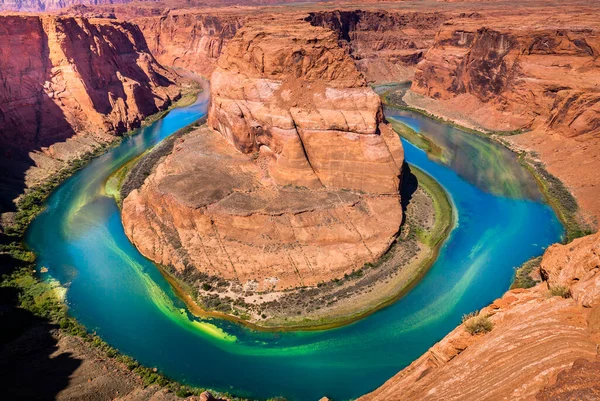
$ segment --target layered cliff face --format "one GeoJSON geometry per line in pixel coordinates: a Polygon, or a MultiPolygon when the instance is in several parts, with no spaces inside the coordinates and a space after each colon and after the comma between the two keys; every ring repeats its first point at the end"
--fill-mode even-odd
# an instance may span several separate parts
{"type": "MultiPolygon", "coordinates": [[[[415,65],[421,60],[424,53],[433,43],[434,37],[441,23],[449,18],[449,14],[430,12],[390,12],[361,10],[345,11],[315,11],[307,14],[284,10],[273,18],[305,18],[310,24],[334,30],[341,44],[346,47],[357,66],[369,82],[398,82],[412,79],[415,65]]],[[[210,11],[198,9],[164,10],[157,8],[114,7],[101,9],[115,14],[118,19],[129,18],[141,28],[153,54],[161,64],[182,68],[209,77],[216,67],[217,60],[237,31],[249,21],[262,21],[266,15],[255,10],[222,9],[210,11]]]]}
{"type": "Polygon", "coordinates": [[[160,163],[141,188],[132,192],[123,203],[123,220],[126,233],[145,255],[163,264],[172,265],[186,278],[198,278],[200,273],[219,276],[259,290],[281,289],[312,285],[340,277],[378,258],[389,248],[400,226],[402,215],[398,194],[403,153],[399,138],[382,121],[381,104],[376,94],[368,87],[345,51],[339,47],[335,33],[295,20],[247,25],[238,32],[219,61],[211,80],[211,103],[208,126],[181,139],[164,162],[160,163]]]}
{"type": "Polygon", "coordinates": [[[405,100],[412,104],[469,126],[497,131],[525,130],[526,134],[508,139],[516,145],[536,151],[547,165],[550,172],[559,177],[571,187],[583,207],[600,217],[600,201],[596,195],[600,162],[595,151],[600,145],[600,96],[598,92],[600,64],[597,59],[600,49],[600,23],[590,14],[581,13],[577,15],[507,16],[503,18],[455,19],[443,24],[433,46],[418,66],[410,93],[405,100]],[[586,163],[573,163],[574,154],[586,163]]]}
{"type": "Polygon", "coordinates": [[[149,47],[152,53],[161,64],[185,69],[209,78],[214,69],[218,58],[229,40],[233,37],[238,29],[244,24],[246,17],[240,14],[226,12],[212,13],[202,13],[187,11],[168,10],[159,17],[149,17],[135,18],[134,21],[144,33],[149,47]]]}
{"type": "Polygon", "coordinates": [[[600,236],[596,234],[576,240],[568,245],[553,245],[546,251],[541,264],[542,277],[546,280],[531,289],[511,290],[479,313],[488,316],[494,326],[487,334],[470,335],[462,324],[409,366],[372,393],[360,398],[360,400],[428,400],[501,399],[520,400],[595,399],[597,395],[597,351],[600,340],[600,280],[600,236]],[[573,294],[564,298],[553,294],[573,294]]]}
{"type": "Polygon", "coordinates": [[[435,35],[442,23],[449,18],[449,15],[436,12],[394,12],[362,10],[340,10],[311,12],[307,18],[312,25],[326,27],[333,30],[337,33],[340,40],[348,46],[352,57],[356,60],[357,67],[366,77],[370,82],[392,82],[407,81],[412,79],[416,64],[422,60],[424,54],[433,44],[435,35]]]}
{"type": "MultiPolygon", "coordinates": [[[[139,126],[145,117],[168,106],[173,98],[180,94],[174,83],[172,75],[157,63],[149,52],[141,32],[135,25],[113,21],[63,17],[3,16],[0,21],[0,137],[3,147],[0,151],[0,162],[7,173],[3,178],[4,195],[16,195],[22,190],[23,182],[33,184],[43,179],[70,160],[115,137],[111,135],[139,126]],[[33,163],[37,168],[30,168],[33,163]]],[[[12,197],[6,196],[5,202],[10,203],[12,197]]]]}

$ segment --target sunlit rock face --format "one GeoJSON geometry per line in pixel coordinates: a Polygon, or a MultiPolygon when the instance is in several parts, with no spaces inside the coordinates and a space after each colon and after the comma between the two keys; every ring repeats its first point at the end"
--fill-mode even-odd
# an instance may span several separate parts
{"type": "Polygon", "coordinates": [[[595,398],[598,370],[597,345],[600,338],[600,282],[597,275],[600,264],[600,236],[595,234],[578,239],[567,245],[556,244],[547,249],[541,263],[542,282],[532,288],[511,290],[479,313],[489,317],[494,326],[488,334],[470,335],[463,324],[451,332],[422,356],[375,391],[360,398],[364,401],[463,399],[559,400],[595,398]]]}
{"type": "Polygon", "coordinates": [[[378,95],[368,87],[349,56],[338,44],[336,36],[332,31],[312,26],[303,22],[291,21],[287,24],[274,23],[265,27],[258,24],[244,26],[229,44],[212,77],[212,92],[209,125],[220,133],[244,153],[258,152],[267,158],[269,174],[280,185],[292,184],[316,188],[344,188],[391,194],[397,193],[402,156],[402,150],[397,137],[382,120],[381,104],[378,95]]]}
{"type": "Polygon", "coordinates": [[[506,137],[518,148],[534,151],[545,164],[549,172],[561,179],[574,193],[582,207],[595,217],[600,216],[600,199],[597,186],[600,161],[597,155],[600,144],[600,96],[598,89],[600,82],[600,65],[597,58],[600,53],[600,24],[595,16],[596,11],[582,12],[564,8],[559,11],[520,15],[511,12],[500,17],[460,18],[449,20],[442,25],[431,48],[417,66],[411,90],[421,96],[408,96],[410,105],[425,108],[445,118],[456,120],[465,125],[497,131],[523,131],[523,135],[506,137]]]}
{"type": "Polygon", "coordinates": [[[158,165],[141,188],[132,192],[123,203],[123,220],[126,233],[146,256],[163,264],[174,266],[181,276],[195,282],[203,274],[216,275],[259,290],[280,289],[315,285],[344,275],[379,257],[391,246],[403,218],[398,189],[404,154],[399,139],[382,120],[381,105],[377,95],[368,87],[349,56],[338,44],[334,33],[298,20],[247,25],[238,32],[221,57],[211,80],[211,103],[208,125],[178,140],[171,155],[158,165]]]}
{"type": "Polygon", "coordinates": [[[381,83],[390,82],[400,82],[412,80],[415,70],[415,66],[422,60],[424,55],[433,44],[436,33],[443,22],[451,18],[452,14],[439,12],[421,11],[414,12],[373,10],[357,10],[314,11],[306,18],[312,25],[325,27],[335,31],[339,39],[349,50],[359,69],[369,82],[381,83]]]}
{"type": "Polygon", "coordinates": [[[0,151],[0,167],[5,173],[0,180],[3,195],[0,203],[9,209],[13,198],[27,185],[35,184],[46,178],[70,160],[114,139],[115,135],[139,126],[145,117],[167,107],[179,93],[174,76],[157,63],[150,53],[140,30],[132,24],[112,20],[51,16],[0,15],[0,141],[3,145],[0,151]]]}

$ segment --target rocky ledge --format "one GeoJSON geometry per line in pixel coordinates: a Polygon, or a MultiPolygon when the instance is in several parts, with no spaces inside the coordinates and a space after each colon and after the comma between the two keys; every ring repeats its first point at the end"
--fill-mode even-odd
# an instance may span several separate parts
{"type": "Polygon", "coordinates": [[[311,286],[340,277],[376,260],[388,250],[398,232],[402,219],[399,191],[403,152],[398,136],[383,122],[381,104],[377,95],[368,87],[349,56],[339,45],[335,33],[300,20],[248,24],[240,29],[221,57],[211,79],[212,93],[209,124],[178,140],[171,154],[158,164],[140,188],[132,191],[123,203],[123,223],[127,234],[144,255],[164,265],[173,266],[180,277],[196,283],[203,277],[215,276],[238,283],[246,289],[262,291],[311,286]]]}
{"type": "Polygon", "coordinates": [[[600,236],[597,234],[578,239],[567,245],[555,244],[546,251],[538,271],[543,281],[531,288],[511,290],[478,313],[490,322],[487,329],[473,335],[468,332],[469,321],[462,324],[414,362],[372,393],[360,398],[361,401],[392,400],[480,400],[554,400],[597,399],[598,345],[600,338],[600,284],[600,236]]]}

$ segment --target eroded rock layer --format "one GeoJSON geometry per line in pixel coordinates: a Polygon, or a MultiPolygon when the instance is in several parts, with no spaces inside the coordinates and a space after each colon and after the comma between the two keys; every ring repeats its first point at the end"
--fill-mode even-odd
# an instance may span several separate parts
{"type": "Polygon", "coordinates": [[[547,279],[533,288],[512,290],[480,312],[493,322],[493,327],[488,334],[470,335],[462,324],[414,362],[372,393],[359,398],[364,401],[421,400],[514,400],[597,399],[597,351],[600,338],[600,296],[598,279],[600,268],[600,236],[596,234],[576,240],[568,245],[554,245],[546,251],[541,265],[542,275],[547,279]]]}
{"type": "Polygon", "coordinates": [[[297,20],[243,27],[229,44],[212,76],[209,124],[176,144],[172,154],[159,164],[141,188],[132,192],[123,202],[123,222],[127,234],[144,255],[165,265],[172,265],[183,277],[192,279],[200,273],[222,277],[260,290],[289,288],[316,284],[342,276],[378,258],[388,249],[398,232],[402,217],[399,190],[403,153],[399,138],[382,121],[381,104],[376,94],[368,87],[349,56],[338,44],[334,32],[297,20]]]}
{"type": "Polygon", "coordinates": [[[496,131],[523,130],[525,134],[509,138],[514,145],[536,151],[547,165],[550,172],[563,180],[574,192],[583,207],[596,216],[600,216],[597,172],[600,167],[600,159],[595,151],[600,145],[600,103],[599,82],[600,25],[594,13],[576,13],[563,10],[559,14],[542,12],[538,15],[493,17],[470,19],[459,18],[443,23],[433,45],[417,68],[411,91],[426,98],[411,95],[406,99],[409,103],[469,126],[496,131]]]}
{"type": "Polygon", "coordinates": [[[9,174],[4,176],[6,191],[17,194],[25,182],[29,184],[39,182],[66,162],[114,138],[113,134],[123,132],[138,126],[145,117],[167,107],[180,91],[174,84],[172,75],[157,63],[149,52],[141,32],[135,25],[110,20],[44,16],[13,16],[0,16],[0,140],[3,146],[0,152],[0,163],[9,174]],[[33,163],[37,168],[29,169],[33,163]]]}
{"type": "Polygon", "coordinates": [[[336,36],[331,30],[311,26],[303,22],[291,21],[286,24],[274,23],[265,27],[258,24],[245,26],[229,44],[225,53],[220,59],[211,81],[211,106],[209,114],[209,125],[220,133],[244,153],[258,152],[257,156],[264,157],[271,177],[280,185],[295,185],[316,188],[324,187],[353,189],[385,194],[397,194],[399,187],[399,173],[403,159],[403,152],[397,136],[383,121],[379,97],[366,83],[345,50],[339,47],[336,36]]]}
{"type": "Polygon", "coordinates": [[[215,67],[217,60],[227,43],[248,18],[243,15],[230,12],[204,13],[182,10],[167,10],[159,16],[152,16],[135,18],[134,22],[138,25],[146,37],[150,50],[161,64],[185,69],[206,77],[210,76],[215,67]]]}
{"type": "Polygon", "coordinates": [[[339,39],[349,47],[351,56],[356,60],[357,67],[366,77],[370,82],[395,82],[412,80],[416,64],[422,60],[424,54],[433,44],[435,35],[442,23],[449,18],[448,14],[433,12],[394,12],[367,10],[339,10],[335,11],[325,11],[311,12],[306,19],[313,25],[326,27],[335,31],[338,35],[339,39]]]}
{"type": "Polygon", "coordinates": [[[186,277],[194,279],[194,270],[242,283],[252,289],[268,290],[315,284],[341,276],[386,251],[399,227],[401,212],[397,196],[380,196],[326,188],[314,190],[292,186],[278,186],[266,179],[260,165],[249,156],[239,152],[220,135],[206,126],[186,136],[175,145],[173,153],[160,163],[141,189],[132,192],[123,203],[123,220],[126,232],[143,254],[162,264],[172,265],[186,277]]]}

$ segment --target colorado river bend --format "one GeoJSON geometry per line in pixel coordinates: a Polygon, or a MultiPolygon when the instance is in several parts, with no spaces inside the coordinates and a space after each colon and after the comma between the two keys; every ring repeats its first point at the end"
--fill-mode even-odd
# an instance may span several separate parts
{"type": "Polygon", "coordinates": [[[207,106],[206,93],[194,105],[173,110],[165,117],[96,159],[61,185],[47,200],[47,208],[29,227],[26,242],[38,255],[38,267],[48,267],[47,278],[56,279],[68,289],[66,296],[71,314],[111,345],[147,366],[156,367],[171,378],[194,385],[262,399],[281,395],[291,400],[314,401],[325,395],[340,400],[354,398],[374,389],[418,357],[459,323],[462,315],[485,306],[508,289],[516,267],[532,257],[541,255],[545,247],[560,240],[564,230],[551,208],[544,203],[534,180],[518,162],[514,154],[489,140],[465,133],[415,113],[387,109],[386,116],[409,125],[439,146],[438,153],[430,158],[424,151],[403,140],[407,162],[427,172],[447,190],[455,207],[456,225],[441,250],[437,260],[422,280],[404,297],[392,305],[357,322],[341,328],[314,332],[257,332],[224,320],[195,318],[190,314],[154,265],[140,254],[124,234],[118,207],[113,199],[103,193],[105,180],[124,163],[205,114],[207,106]]]}

